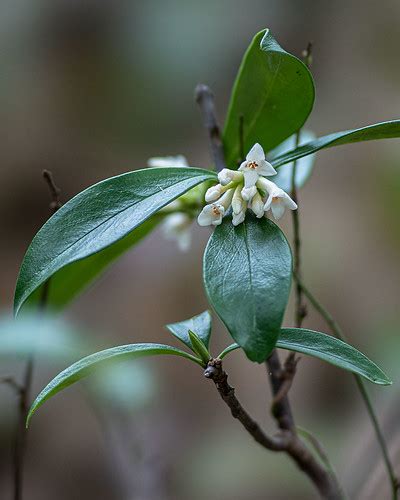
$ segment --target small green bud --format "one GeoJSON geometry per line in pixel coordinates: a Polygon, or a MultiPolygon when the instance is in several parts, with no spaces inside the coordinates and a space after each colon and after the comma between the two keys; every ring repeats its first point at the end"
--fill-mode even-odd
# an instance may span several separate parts
{"type": "Polygon", "coordinates": [[[198,355],[204,363],[206,366],[211,358],[211,356],[207,348],[203,342],[197,334],[190,330],[188,332],[194,353],[198,355]]]}

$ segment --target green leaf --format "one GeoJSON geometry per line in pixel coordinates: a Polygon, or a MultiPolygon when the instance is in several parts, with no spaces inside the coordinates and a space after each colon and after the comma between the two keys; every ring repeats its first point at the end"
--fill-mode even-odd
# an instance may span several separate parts
{"type": "Polygon", "coordinates": [[[189,330],[189,336],[191,343],[193,352],[199,356],[203,362],[205,367],[207,365],[211,358],[211,356],[208,350],[202,341],[193,331],[189,330]]]}
{"type": "Polygon", "coordinates": [[[236,342],[242,347],[251,361],[263,362],[274,347],[278,337],[290,290],[292,267],[292,259],[289,245],[281,230],[271,220],[264,218],[258,219],[248,214],[244,223],[234,227],[230,218],[225,218],[220,226],[216,228],[208,243],[204,256],[203,270],[205,288],[210,302],[236,342]]]}
{"type": "MultiPolygon", "coordinates": [[[[51,282],[49,283],[47,295],[47,308],[56,311],[61,309],[82,292],[103,272],[119,257],[141,241],[152,231],[165,216],[163,213],[156,213],[133,231],[118,241],[98,252],[85,258],[71,263],[62,268],[51,276],[51,282]]],[[[28,306],[32,308],[39,303],[44,285],[40,285],[29,297],[25,303],[24,307],[28,306]]]]}
{"type": "Polygon", "coordinates": [[[389,385],[392,383],[379,367],[363,354],[352,346],[334,337],[318,332],[306,329],[288,328],[283,328],[279,337],[279,347],[290,350],[313,356],[330,363],[338,367],[360,375],[376,384],[385,385],[389,385]]]}
{"type": "MultiPolygon", "coordinates": [[[[296,169],[295,182],[298,189],[302,188],[311,175],[315,161],[315,155],[311,155],[296,161],[296,169]]],[[[277,170],[277,174],[273,178],[273,182],[286,192],[290,193],[291,191],[292,174],[293,170],[294,162],[291,162],[282,166],[277,170]]],[[[278,146],[270,153],[271,157],[277,156],[285,153],[293,149],[296,145],[296,134],[290,137],[278,146]]],[[[299,145],[309,142],[316,138],[314,133],[303,129],[300,134],[300,138],[299,145]]]]}
{"type": "MultiPolygon", "coordinates": [[[[92,186],[80,193],[58,210],[37,233],[27,251],[22,264],[17,284],[14,302],[15,313],[17,313],[26,300],[49,278],[67,266],[92,256],[118,242],[122,245],[112,250],[106,258],[108,264],[108,257],[114,258],[131,245],[131,240],[122,242],[123,238],[131,236],[131,232],[146,221],[154,214],[173,200],[201,182],[216,179],[216,173],[201,169],[200,168],[151,168],[127,173],[103,181],[92,186]]],[[[89,273],[90,278],[96,274],[96,268],[104,267],[102,259],[104,255],[95,259],[89,273]]],[[[61,281],[57,280],[56,285],[63,286],[61,281]]],[[[78,283],[75,278],[72,283],[78,283]]]]}
{"type": "Polygon", "coordinates": [[[275,156],[269,160],[275,168],[280,166],[314,153],[322,149],[337,146],[358,142],[382,139],[400,138],[400,120],[394,120],[375,124],[356,129],[334,133],[324,136],[300,146],[288,152],[275,156]]]}
{"type": "MultiPolygon", "coordinates": [[[[309,355],[327,362],[333,365],[359,375],[376,384],[381,385],[388,385],[393,384],[382,370],[372,361],[362,353],[352,346],[332,336],[315,331],[306,329],[288,328],[282,328],[276,346],[276,347],[309,355]]],[[[221,359],[234,350],[241,347],[237,344],[232,344],[223,351],[219,357],[221,359]]]]}
{"type": "Polygon", "coordinates": [[[171,355],[183,357],[200,365],[203,366],[203,362],[196,357],[179,349],[167,345],[147,343],[139,343],[119,346],[97,352],[82,359],[67,368],[58,375],[42,390],[33,403],[30,409],[27,419],[27,427],[35,411],[46,401],[62,390],[92,373],[99,368],[117,360],[135,359],[147,356],[166,355],[171,355]]]}
{"type": "Polygon", "coordinates": [[[184,321],[166,325],[166,327],[173,335],[184,343],[190,349],[192,349],[192,344],[189,335],[189,330],[194,331],[203,342],[207,349],[208,348],[211,334],[211,316],[208,310],[202,313],[184,321]]]}
{"type": "Polygon", "coordinates": [[[308,69],[299,59],[283,50],[271,35],[267,28],[256,35],[246,52],[240,67],[232,92],[223,134],[223,140],[227,164],[229,168],[234,168],[241,159],[242,153],[246,154],[256,142],[260,143],[265,151],[269,151],[302,127],[312,109],[315,91],[312,76],[308,69]],[[244,151],[240,152],[240,123],[243,119],[243,143],[244,151]]]}

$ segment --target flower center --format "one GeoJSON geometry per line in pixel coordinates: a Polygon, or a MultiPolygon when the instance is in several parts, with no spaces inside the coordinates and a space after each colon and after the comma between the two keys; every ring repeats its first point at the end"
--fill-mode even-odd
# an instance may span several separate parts
{"type": "Polygon", "coordinates": [[[275,203],[280,201],[280,197],[276,196],[272,198],[272,201],[275,202],[275,203]]]}
{"type": "Polygon", "coordinates": [[[213,214],[217,216],[220,215],[220,208],[219,210],[218,206],[214,205],[213,204],[212,209],[213,214]]]}
{"type": "Polygon", "coordinates": [[[258,164],[254,161],[250,161],[252,162],[248,162],[247,167],[248,165],[248,168],[255,170],[258,166],[258,164]]]}

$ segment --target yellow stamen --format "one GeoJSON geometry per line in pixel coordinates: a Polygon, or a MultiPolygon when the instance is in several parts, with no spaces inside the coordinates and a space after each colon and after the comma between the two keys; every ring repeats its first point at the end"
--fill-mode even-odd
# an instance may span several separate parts
{"type": "Polygon", "coordinates": [[[258,166],[258,164],[254,161],[250,162],[249,161],[247,165],[248,167],[248,168],[252,169],[256,169],[258,166]]]}

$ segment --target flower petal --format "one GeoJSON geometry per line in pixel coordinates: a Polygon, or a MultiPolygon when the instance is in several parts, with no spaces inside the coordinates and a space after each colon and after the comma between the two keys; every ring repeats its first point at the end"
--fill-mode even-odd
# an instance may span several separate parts
{"type": "Polygon", "coordinates": [[[285,206],[291,210],[295,210],[298,208],[297,204],[293,201],[287,193],[285,193],[284,202],[285,206]]]}
{"type": "Polygon", "coordinates": [[[198,216],[197,220],[199,225],[202,226],[207,226],[211,225],[213,220],[212,213],[212,206],[210,205],[206,205],[202,210],[198,216]]]}
{"type": "Polygon", "coordinates": [[[240,171],[245,171],[247,168],[247,161],[244,161],[244,163],[243,161],[238,169],[240,171]]]}
{"type": "Polygon", "coordinates": [[[255,185],[254,186],[248,187],[244,187],[241,191],[242,198],[246,201],[250,202],[253,198],[256,193],[257,193],[257,189],[255,185]]]}
{"type": "Polygon", "coordinates": [[[261,161],[265,160],[265,155],[264,151],[262,147],[259,143],[256,143],[251,149],[247,155],[246,160],[251,162],[254,161],[259,164],[261,161]]]}
{"type": "Polygon", "coordinates": [[[237,226],[242,223],[245,219],[246,210],[242,210],[237,214],[233,213],[232,218],[232,224],[235,226],[237,226]]]}
{"type": "Polygon", "coordinates": [[[270,163],[265,160],[261,160],[263,161],[260,161],[257,168],[257,172],[262,176],[272,176],[277,174],[276,170],[274,168],[270,163]]]}
{"type": "Polygon", "coordinates": [[[246,188],[250,187],[255,186],[255,185],[259,178],[259,174],[254,170],[245,170],[244,173],[244,187],[246,188]]]}
{"type": "Polygon", "coordinates": [[[275,220],[279,220],[284,214],[285,210],[285,205],[282,200],[280,200],[278,201],[272,202],[271,207],[271,209],[273,216],[275,220]]]}
{"type": "Polygon", "coordinates": [[[264,206],[264,211],[268,211],[271,207],[273,197],[272,194],[270,194],[264,206]]]}

